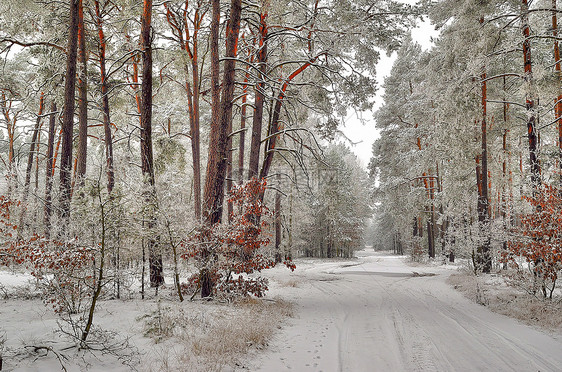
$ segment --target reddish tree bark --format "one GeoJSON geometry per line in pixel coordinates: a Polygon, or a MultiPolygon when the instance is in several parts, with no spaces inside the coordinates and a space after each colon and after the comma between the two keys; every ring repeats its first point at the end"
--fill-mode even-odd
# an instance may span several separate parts
{"type": "Polygon", "coordinates": [[[104,139],[106,156],[107,178],[107,189],[109,194],[111,194],[115,182],[113,160],[113,142],[111,130],[110,113],[107,76],[106,67],[106,41],[103,29],[103,20],[99,0],[95,0],[95,5],[96,23],[99,41],[99,57],[100,75],[101,87],[102,105],[104,134],[104,139]]]}
{"type": "Polygon", "coordinates": [[[185,86],[187,95],[190,126],[191,147],[192,151],[194,208],[195,216],[199,222],[201,219],[201,176],[200,143],[200,103],[199,53],[198,38],[203,19],[206,12],[202,8],[202,2],[198,1],[193,17],[189,17],[188,9],[189,3],[185,2],[183,13],[182,22],[180,22],[177,15],[173,13],[169,7],[165,4],[167,20],[179,44],[181,50],[185,50],[191,63],[191,83],[189,80],[190,73],[188,63],[184,65],[186,76],[185,86]],[[189,24],[191,21],[193,28],[193,33],[190,32],[189,24]]]}
{"type": "MultiPolygon", "coordinates": [[[[425,189],[426,189],[426,194],[431,206],[425,208],[425,212],[427,213],[428,217],[426,223],[427,228],[428,248],[428,255],[431,259],[435,257],[435,246],[434,227],[435,223],[434,212],[434,189],[434,176],[431,175],[431,169],[428,174],[424,172],[422,176],[425,189]]],[[[421,224],[420,225],[420,232],[422,231],[421,224]]]]}
{"type": "MultiPolygon", "coordinates": [[[[192,153],[193,173],[193,179],[195,215],[197,220],[201,221],[201,171],[200,138],[200,103],[199,105],[200,95],[199,68],[198,45],[198,34],[204,14],[199,13],[200,6],[199,5],[195,15],[193,38],[193,47],[191,53],[192,81],[192,90],[187,84],[186,86],[188,93],[188,99],[190,107],[190,129],[192,153]]],[[[186,32],[188,32],[188,28],[186,25],[186,32]]]]}
{"type": "MultiPolygon", "coordinates": [[[[314,63],[323,53],[322,54],[315,56],[295,70],[285,81],[282,86],[279,93],[275,104],[270,122],[270,126],[268,130],[268,136],[266,143],[264,154],[264,158],[259,178],[267,178],[271,167],[275,150],[277,137],[282,129],[279,123],[282,105],[284,101],[286,90],[293,79],[299,75],[314,63]]],[[[263,201],[263,195],[261,197],[263,201]]]]}
{"type": "MultiPolygon", "coordinates": [[[[232,136],[230,135],[232,132],[232,120],[230,120],[229,127],[227,130],[228,135],[227,144],[227,154],[226,167],[227,165],[226,174],[226,194],[228,195],[232,189],[233,185],[232,174],[233,165],[232,142],[232,136]]],[[[230,223],[232,219],[233,209],[233,202],[229,199],[227,202],[227,218],[230,223]]]]}
{"type": "MultiPolygon", "coordinates": [[[[206,224],[209,228],[221,221],[222,215],[227,159],[229,128],[232,128],[232,112],[235,81],[235,58],[237,54],[237,49],[241,12],[241,0],[231,0],[230,15],[226,30],[226,60],[224,66],[223,90],[219,108],[213,106],[213,117],[210,136],[209,152],[204,193],[204,203],[203,216],[206,224]]],[[[212,5],[213,10],[212,19],[211,46],[212,56],[211,60],[212,79],[213,105],[217,105],[218,87],[218,25],[220,18],[219,0],[213,0],[212,5]]],[[[201,274],[201,297],[207,297],[211,295],[212,287],[212,281],[208,272],[205,268],[201,274]]],[[[204,252],[205,257],[209,252],[204,252]]]]}
{"type": "MultiPolygon", "coordinates": [[[[223,89],[220,105],[220,119],[216,124],[213,120],[210,136],[209,155],[207,167],[204,195],[205,205],[204,213],[205,221],[209,226],[221,221],[224,195],[224,182],[226,177],[228,142],[228,129],[232,127],[232,113],[235,82],[235,58],[237,54],[237,48],[240,25],[241,7],[241,0],[232,0],[229,20],[227,25],[226,58],[224,66],[223,89]]],[[[219,14],[218,1],[213,0],[213,22],[218,21],[219,14]]],[[[217,44],[213,49],[218,48],[218,33],[212,42],[217,44]]]]}
{"type": "MultiPolygon", "coordinates": [[[[487,84],[485,66],[481,78],[481,108],[482,112],[481,127],[481,164],[479,182],[480,182],[477,206],[478,219],[481,224],[487,224],[489,221],[489,195],[488,172],[487,137],[487,84]]],[[[489,273],[491,269],[490,244],[489,239],[486,239],[483,244],[478,247],[477,252],[478,253],[477,260],[481,268],[484,273],[489,273]]]]}
{"type": "Polygon", "coordinates": [[[252,123],[252,131],[250,147],[248,175],[248,179],[258,176],[261,145],[261,138],[263,123],[264,95],[266,72],[267,74],[267,58],[268,30],[267,21],[268,13],[265,4],[260,15],[259,38],[259,49],[257,62],[259,67],[259,81],[255,89],[255,96],[254,109],[252,123]]]}

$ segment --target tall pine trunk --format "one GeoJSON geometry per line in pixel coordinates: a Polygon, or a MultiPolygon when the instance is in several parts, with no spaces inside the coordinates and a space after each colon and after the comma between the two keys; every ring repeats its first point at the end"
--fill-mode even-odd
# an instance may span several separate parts
{"type": "MultiPolygon", "coordinates": [[[[209,226],[221,221],[222,215],[224,192],[224,185],[226,176],[229,129],[232,127],[232,114],[235,80],[235,59],[237,50],[238,36],[240,26],[241,4],[241,0],[232,0],[231,4],[230,17],[227,27],[226,59],[224,67],[223,88],[218,120],[215,125],[214,119],[211,128],[209,151],[209,156],[207,166],[207,173],[204,193],[205,207],[204,213],[205,221],[209,226]]],[[[213,14],[213,18],[219,17],[218,2],[216,0],[212,1],[214,10],[216,2],[217,14],[213,14]]],[[[218,34],[216,41],[218,47],[218,34]]]]}
{"type": "Polygon", "coordinates": [[[267,37],[268,33],[267,18],[268,16],[267,9],[263,9],[260,15],[259,38],[259,49],[257,62],[259,67],[259,81],[256,87],[253,117],[252,122],[252,130],[250,148],[248,174],[248,179],[258,176],[261,145],[261,138],[263,123],[264,102],[265,98],[264,94],[267,69],[267,47],[268,41],[267,37]]]}
{"type": "Polygon", "coordinates": [[[162,261],[162,256],[158,246],[158,240],[155,235],[156,221],[156,203],[155,182],[152,141],[152,43],[151,34],[152,0],[144,0],[141,21],[142,76],[141,97],[141,164],[145,187],[144,193],[145,211],[145,227],[149,235],[146,239],[149,256],[150,283],[152,287],[157,287],[164,283],[162,261]]]}
{"type": "MultiPolygon", "coordinates": [[[[232,128],[232,114],[235,80],[235,63],[240,25],[241,9],[241,0],[231,0],[230,15],[226,31],[227,38],[226,43],[226,60],[224,64],[223,89],[219,107],[213,107],[213,117],[210,136],[209,152],[204,193],[204,207],[203,214],[206,225],[210,227],[221,221],[223,208],[224,186],[226,175],[229,128],[232,128]]],[[[215,95],[219,93],[218,78],[218,26],[220,19],[220,5],[218,0],[213,0],[213,20],[211,36],[212,66],[212,86],[215,90],[213,94],[213,105],[218,104],[215,95]]],[[[201,283],[201,297],[207,297],[211,295],[212,285],[208,270],[204,269],[202,273],[201,283]]]]}
{"type": "Polygon", "coordinates": [[[96,24],[98,33],[99,51],[99,62],[101,87],[102,109],[103,116],[104,138],[106,156],[107,188],[109,194],[111,194],[115,183],[113,155],[113,142],[111,130],[110,112],[106,66],[106,40],[103,28],[103,21],[100,7],[99,0],[95,0],[96,24]]]}
{"type": "Polygon", "coordinates": [[[477,249],[477,261],[484,273],[489,273],[491,269],[490,244],[490,240],[488,236],[489,222],[489,206],[488,173],[487,137],[487,87],[485,66],[481,76],[481,112],[482,116],[481,123],[481,164],[479,182],[480,182],[477,206],[478,220],[485,236],[484,241],[477,249]]]}
{"type": "MultiPolygon", "coordinates": [[[[191,63],[191,74],[189,64],[186,60],[183,66],[185,71],[185,87],[188,103],[188,112],[189,116],[193,171],[193,184],[194,206],[195,217],[197,221],[201,221],[201,178],[200,155],[200,114],[199,110],[200,90],[198,43],[198,37],[204,15],[206,12],[201,10],[201,3],[198,2],[193,17],[189,17],[189,2],[185,2],[183,12],[183,16],[175,12],[165,3],[164,4],[166,11],[166,18],[173,34],[176,38],[180,49],[185,51],[191,63]],[[193,26],[192,35],[189,27],[190,23],[193,26]]],[[[216,86],[212,84],[213,95],[214,95],[216,86]]]]}
{"type": "Polygon", "coordinates": [[[86,35],[83,8],[83,0],[79,0],[78,19],[78,47],[79,51],[78,56],[79,60],[78,81],[79,98],[78,117],[78,141],[77,152],[76,169],[74,185],[76,188],[80,188],[86,173],[87,155],[88,118],[87,75],[87,66],[86,35]]]}
{"type": "Polygon", "coordinates": [[[193,56],[192,61],[192,76],[193,86],[190,112],[190,129],[192,153],[193,173],[194,205],[195,214],[197,221],[200,221],[202,216],[201,209],[202,205],[201,196],[201,163],[200,140],[200,124],[199,101],[200,97],[199,84],[199,73],[197,43],[196,35],[195,35],[193,56]]]}
{"type": "Polygon", "coordinates": [[[524,74],[526,89],[525,88],[526,102],[528,141],[529,155],[531,171],[531,184],[533,191],[533,195],[537,192],[541,182],[540,173],[541,173],[540,166],[538,159],[538,141],[536,124],[537,116],[535,98],[535,90],[532,69],[531,47],[530,40],[529,9],[528,0],[522,0],[521,12],[522,32],[524,37],[522,46],[523,48],[524,74]]]}
{"type": "Polygon", "coordinates": [[[64,103],[62,128],[62,137],[60,159],[60,206],[59,211],[61,219],[61,235],[65,235],[68,220],[70,216],[71,184],[72,168],[73,131],[74,123],[75,96],[78,34],[78,22],[79,0],[69,0],[70,7],[69,30],[67,50],[66,77],[64,95],[64,103]]]}

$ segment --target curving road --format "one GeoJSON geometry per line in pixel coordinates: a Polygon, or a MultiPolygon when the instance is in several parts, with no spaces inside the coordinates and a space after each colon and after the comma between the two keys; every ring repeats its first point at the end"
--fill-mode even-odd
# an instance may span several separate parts
{"type": "Polygon", "coordinates": [[[450,270],[439,268],[413,268],[404,264],[402,258],[378,255],[373,250],[359,251],[359,260],[355,264],[336,262],[304,265],[293,274],[293,280],[298,280],[298,288],[278,288],[279,294],[295,298],[298,305],[295,318],[275,337],[267,351],[259,355],[246,368],[252,371],[321,371],[325,372],[336,371],[526,371],[562,371],[562,338],[547,335],[507,317],[495,314],[484,307],[468,301],[444,282],[450,270]]]}

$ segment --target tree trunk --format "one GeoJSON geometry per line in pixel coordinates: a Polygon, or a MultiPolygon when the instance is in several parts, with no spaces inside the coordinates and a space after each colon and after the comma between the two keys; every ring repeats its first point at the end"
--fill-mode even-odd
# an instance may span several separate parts
{"type": "Polygon", "coordinates": [[[44,95],[42,91],[40,98],[39,106],[39,110],[35,126],[33,131],[32,138],[28,155],[28,159],[25,176],[24,187],[22,198],[22,202],[24,207],[21,213],[19,221],[18,236],[23,232],[23,228],[26,224],[26,217],[27,205],[26,207],[31,181],[31,175],[33,167],[34,156],[37,151],[38,153],[38,135],[40,134],[40,130],[42,119],[43,110],[44,102],[44,95]]]}
{"type": "Polygon", "coordinates": [[[239,147],[238,152],[238,183],[242,184],[244,177],[244,168],[245,146],[245,135],[247,108],[248,83],[249,77],[248,66],[246,70],[242,92],[240,127],[239,147]]]}
{"type": "Polygon", "coordinates": [[[533,190],[533,195],[537,192],[541,182],[540,175],[541,171],[537,156],[538,148],[536,123],[537,117],[535,103],[535,89],[532,71],[532,64],[530,38],[529,11],[528,0],[522,0],[522,5],[521,10],[522,30],[524,38],[523,45],[524,71],[524,75],[526,86],[525,92],[526,96],[527,127],[528,133],[529,156],[531,169],[531,182],[533,190]]]}
{"type": "Polygon", "coordinates": [[[142,74],[141,97],[141,162],[142,172],[146,188],[144,192],[145,204],[146,204],[145,227],[148,231],[147,244],[149,259],[150,283],[152,287],[157,287],[164,283],[162,261],[162,256],[158,249],[158,240],[155,235],[156,219],[155,212],[156,204],[154,166],[153,159],[152,136],[152,47],[151,30],[152,0],[144,0],[141,21],[142,74]]]}
{"type": "Polygon", "coordinates": [[[87,55],[85,38],[86,36],[83,9],[83,0],[79,0],[78,19],[78,45],[79,51],[78,55],[79,59],[78,84],[79,94],[79,114],[77,158],[74,187],[79,188],[82,186],[84,177],[86,173],[87,155],[88,116],[87,77],[87,55]]]}
{"type": "Polygon", "coordinates": [[[56,103],[52,100],[50,110],[49,121],[48,140],[47,145],[46,170],[45,183],[46,181],[45,192],[44,221],[45,227],[45,235],[47,239],[50,237],[50,222],[52,210],[52,198],[51,194],[53,182],[54,152],[54,142],[56,119],[56,114],[57,108],[56,103]]]}
{"type": "Polygon", "coordinates": [[[199,101],[200,96],[199,85],[199,75],[197,43],[197,38],[194,41],[192,64],[192,72],[193,88],[191,109],[190,122],[190,129],[192,153],[193,171],[194,204],[194,210],[197,221],[201,221],[201,208],[202,204],[201,199],[201,171],[200,138],[200,124],[199,101]]]}
{"type": "Polygon", "coordinates": [[[280,263],[282,261],[282,257],[280,247],[282,238],[281,209],[280,174],[277,174],[277,189],[275,195],[275,214],[274,212],[275,220],[275,259],[276,263],[280,263]]]}
{"type": "Polygon", "coordinates": [[[35,156],[36,157],[35,164],[35,178],[34,187],[36,194],[39,188],[39,170],[40,154],[41,148],[40,150],[41,140],[41,136],[42,132],[41,130],[42,124],[41,124],[39,129],[36,143],[35,156]]]}
{"type": "Polygon", "coordinates": [[[490,239],[488,238],[489,220],[489,199],[488,182],[487,127],[487,92],[486,73],[485,68],[481,76],[481,108],[482,112],[481,129],[481,156],[480,183],[477,206],[478,218],[482,232],[486,235],[485,240],[477,249],[477,261],[484,273],[489,273],[491,269],[490,244],[490,239]]]}
{"type": "Polygon", "coordinates": [[[558,95],[555,99],[555,119],[558,125],[558,143],[559,159],[558,158],[559,165],[560,176],[559,184],[562,189],[562,68],[560,60],[560,55],[559,44],[557,39],[558,35],[557,14],[557,4],[556,0],[552,0],[552,25],[554,40],[554,58],[558,89],[557,90],[558,95]]]}
{"type": "Polygon", "coordinates": [[[61,219],[61,235],[65,234],[68,220],[70,216],[71,185],[72,167],[73,132],[74,120],[75,96],[77,54],[78,20],[79,0],[70,0],[70,8],[69,31],[67,50],[66,76],[64,96],[64,105],[62,129],[62,138],[60,160],[60,206],[59,211],[61,219]]]}
{"type": "MultiPolygon", "coordinates": [[[[507,222],[508,198],[508,191],[510,180],[507,174],[507,161],[509,154],[507,144],[508,135],[509,131],[508,126],[508,106],[507,99],[508,98],[504,97],[503,112],[503,120],[504,128],[502,142],[503,157],[502,170],[503,179],[502,186],[502,202],[501,213],[503,225],[504,230],[507,231],[508,226],[507,222]]],[[[505,237],[502,246],[503,251],[507,251],[508,245],[507,240],[505,237]]],[[[503,80],[503,90],[506,91],[506,78],[504,75],[503,80]]],[[[507,269],[507,262],[503,262],[503,269],[507,269]]]]}
{"type": "Polygon", "coordinates": [[[107,178],[107,189],[109,194],[111,194],[115,183],[113,159],[112,136],[111,129],[110,112],[108,92],[108,87],[106,67],[106,59],[105,55],[106,51],[106,41],[103,29],[103,21],[100,7],[99,0],[95,0],[96,22],[99,40],[99,54],[100,74],[103,118],[104,138],[106,156],[107,178]]]}
{"type": "Polygon", "coordinates": [[[268,41],[267,37],[268,33],[267,18],[268,14],[266,9],[262,9],[260,16],[259,39],[259,51],[258,55],[259,75],[260,79],[256,87],[253,118],[252,123],[252,131],[250,148],[248,174],[248,179],[258,176],[259,164],[261,145],[261,137],[263,122],[264,94],[266,73],[267,73],[267,47],[268,41]]]}
{"type": "MultiPolygon", "coordinates": [[[[433,211],[432,207],[425,207],[425,211],[428,216],[426,223],[427,228],[428,250],[428,256],[433,259],[435,255],[435,250],[434,245],[435,241],[434,239],[433,216],[433,211]]],[[[432,193],[430,183],[431,182],[427,181],[433,177],[424,172],[422,176],[423,178],[424,186],[426,190],[427,197],[431,204],[433,204],[431,193],[432,193]]],[[[420,234],[422,231],[421,224],[420,226],[420,234]]]]}
{"type": "MultiPolygon", "coordinates": [[[[226,61],[224,67],[223,87],[222,98],[220,104],[220,120],[211,127],[208,163],[204,194],[205,206],[204,215],[206,224],[210,226],[221,221],[224,195],[223,189],[226,175],[228,136],[229,136],[228,129],[232,127],[232,112],[235,81],[235,62],[240,24],[241,6],[241,0],[232,0],[231,5],[230,16],[227,27],[226,61]]],[[[217,0],[213,0],[213,22],[217,22],[218,27],[219,7],[217,0]]],[[[217,39],[212,44],[216,42],[218,48],[218,34],[217,39]]]]}
{"type": "MultiPolygon", "coordinates": [[[[197,221],[201,221],[201,177],[200,154],[200,111],[199,107],[200,93],[200,87],[198,49],[198,37],[201,24],[205,12],[200,12],[200,3],[198,3],[192,19],[188,15],[188,9],[189,3],[186,1],[183,16],[183,23],[178,20],[178,16],[165,4],[167,20],[172,29],[172,33],[176,35],[180,49],[186,52],[191,62],[191,82],[189,79],[190,74],[188,63],[183,64],[186,76],[185,88],[187,94],[190,125],[191,146],[192,150],[194,207],[195,216],[197,221]],[[188,25],[190,22],[193,27],[193,34],[191,35],[188,25]]],[[[213,84],[213,94],[217,87],[213,84]]]]}
{"type": "Polygon", "coordinates": [[[2,91],[2,112],[6,122],[8,138],[8,183],[8,191],[7,189],[8,198],[11,198],[12,192],[12,187],[15,186],[17,187],[17,173],[15,170],[15,153],[14,149],[15,131],[15,127],[17,120],[17,113],[12,118],[10,115],[11,101],[9,104],[6,96],[4,91],[2,91]]]}
{"type": "Polygon", "coordinates": [[[434,203],[435,195],[435,190],[434,192],[435,185],[435,181],[434,177],[430,175],[429,182],[429,197],[431,205],[430,206],[430,215],[428,221],[428,228],[429,250],[429,258],[435,258],[436,251],[435,246],[435,201],[434,203]]]}
{"type": "MultiPolygon", "coordinates": [[[[227,146],[227,158],[226,181],[226,192],[227,196],[229,195],[232,189],[233,183],[233,178],[232,180],[233,174],[232,170],[233,168],[232,139],[231,135],[228,135],[227,146]]],[[[231,222],[233,213],[233,203],[228,197],[227,203],[227,218],[228,222],[231,222]]],[[[231,125],[227,132],[232,134],[232,119],[230,122],[231,125]]]]}
{"type": "MultiPolygon", "coordinates": [[[[210,136],[209,152],[204,193],[204,207],[203,214],[206,225],[210,227],[221,221],[222,215],[224,192],[224,185],[226,174],[229,128],[232,128],[232,112],[235,81],[235,63],[240,25],[241,7],[241,0],[232,0],[229,19],[226,32],[227,37],[226,44],[226,60],[224,66],[223,89],[220,108],[213,107],[213,117],[210,136]]],[[[217,99],[219,86],[218,75],[218,26],[220,18],[220,5],[218,0],[212,0],[213,14],[211,37],[212,68],[213,106],[219,103],[217,99]]],[[[211,295],[212,281],[209,271],[203,270],[201,277],[201,297],[207,297],[211,295]]],[[[204,252],[205,257],[210,252],[204,252]]]]}
{"type": "MultiPolygon", "coordinates": [[[[268,130],[268,136],[264,152],[264,158],[261,170],[260,171],[260,180],[268,177],[276,147],[276,141],[282,128],[279,122],[280,119],[281,109],[285,96],[286,91],[289,85],[294,78],[299,75],[314,63],[323,53],[321,53],[303,64],[287,77],[284,82],[277,97],[274,107],[268,130]]],[[[263,202],[263,192],[260,196],[263,202]]]]}
{"type": "MultiPolygon", "coordinates": [[[[31,174],[33,167],[33,162],[36,149],[38,136],[43,114],[44,106],[44,94],[41,92],[38,115],[32,136],[32,140],[29,151],[28,156],[28,160],[26,170],[24,188],[24,192],[22,198],[23,203],[26,203],[30,185],[31,181],[31,174]]],[[[23,219],[23,213],[22,216],[23,219]]]]}

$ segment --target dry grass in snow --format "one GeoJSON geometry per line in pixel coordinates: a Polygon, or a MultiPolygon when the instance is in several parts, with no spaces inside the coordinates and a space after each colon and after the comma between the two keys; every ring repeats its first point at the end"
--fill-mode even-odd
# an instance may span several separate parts
{"type": "Polygon", "coordinates": [[[552,300],[544,300],[538,292],[535,297],[516,284],[497,274],[476,276],[471,270],[464,268],[449,276],[448,283],[468,298],[487,307],[494,312],[518,319],[529,325],[538,326],[549,331],[562,332],[562,302],[560,298],[552,300]]]}
{"type": "MultiPolygon", "coordinates": [[[[165,371],[220,371],[229,370],[242,365],[244,355],[253,349],[260,349],[268,345],[268,341],[279,327],[284,318],[292,315],[292,305],[282,300],[268,300],[248,298],[240,300],[233,304],[199,304],[200,309],[206,312],[189,315],[182,312],[170,311],[163,313],[162,322],[166,324],[165,329],[170,338],[164,342],[172,342],[179,346],[174,355],[168,354],[162,356],[159,365],[154,366],[150,369],[165,371]]],[[[159,337],[156,331],[153,336],[159,337]]]]}
{"type": "Polygon", "coordinates": [[[94,343],[100,350],[79,350],[71,345],[76,343],[61,333],[59,323],[67,327],[60,317],[42,303],[40,296],[33,288],[33,282],[5,270],[0,271],[0,356],[3,360],[3,371],[61,371],[63,366],[69,371],[111,371],[115,372],[184,371],[229,371],[241,367],[247,353],[265,347],[287,317],[293,315],[292,304],[282,300],[269,298],[264,299],[246,298],[230,303],[215,301],[185,301],[180,303],[172,292],[162,290],[159,297],[150,297],[145,300],[136,299],[120,300],[102,299],[97,307],[94,322],[96,330],[91,337],[99,337],[104,342],[94,343]],[[108,353],[107,345],[119,345],[119,348],[108,353]]]}

